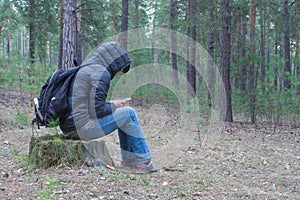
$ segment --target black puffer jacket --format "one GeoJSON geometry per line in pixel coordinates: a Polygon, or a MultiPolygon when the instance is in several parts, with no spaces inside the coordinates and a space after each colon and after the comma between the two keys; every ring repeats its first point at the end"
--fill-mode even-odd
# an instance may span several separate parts
{"type": "Polygon", "coordinates": [[[60,127],[63,132],[70,132],[80,128],[86,125],[93,127],[94,125],[94,119],[103,117],[114,112],[116,108],[114,104],[106,102],[107,95],[110,85],[110,81],[113,79],[114,75],[122,69],[128,68],[130,65],[130,59],[127,53],[120,44],[113,42],[108,42],[103,44],[98,48],[97,48],[93,54],[82,63],[81,68],[78,72],[74,80],[71,98],[72,104],[72,111],[68,117],[60,124],[60,127]]]}

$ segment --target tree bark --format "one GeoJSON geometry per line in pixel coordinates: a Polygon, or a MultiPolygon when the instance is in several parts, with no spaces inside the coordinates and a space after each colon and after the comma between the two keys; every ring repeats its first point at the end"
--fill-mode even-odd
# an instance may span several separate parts
{"type": "Polygon", "coordinates": [[[116,35],[118,31],[117,28],[117,24],[118,18],[116,6],[118,0],[114,0],[112,4],[113,4],[113,8],[111,9],[112,11],[111,16],[112,14],[112,28],[114,36],[115,41],[117,39],[116,36],[116,35]]]}
{"type": "Polygon", "coordinates": [[[261,59],[260,66],[260,80],[262,85],[262,89],[264,92],[265,88],[265,79],[266,73],[265,56],[265,20],[264,22],[265,16],[265,9],[266,5],[264,3],[262,7],[260,10],[260,55],[261,59]]]}
{"type": "MultiPolygon", "coordinates": [[[[266,62],[267,70],[269,73],[270,67],[270,56],[272,52],[271,49],[271,41],[268,39],[267,40],[267,52],[266,50],[267,55],[266,62]]],[[[268,38],[272,37],[271,36],[271,20],[268,18],[266,18],[267,22],[266,21],[267,29],[266,38],[268,38]]],[[[267,15],[270,15],[270,8],[268,8],[267,13],[267,15]]],[[[269,76],[267,76],[267,82],[269,83],[270,81],[269,76]]]]}
{"type": "MultiPolygon", "coordinates": [[[[9,27],[7,30],[7,45],[6,48],[7,46],[6,51],[7,56],[11,57],[10,56],[11,48],[11,33],[9,27]]],[[[8,18],[7,21],[8,25],[10,22],[10,21],[8,18]]]]}
{"type": "Polygon", "coordinates": [[[231,97],[231,92],[230,71],[230,63],[231,41],[231,36],[230,32],[231,22],[231,15],[230,0],[222,0],[221,11],[222,24],[221,35],[221,46],[220,67],[220,71],[222,80],[224,85],[225,93],[225,103],[226,104],[221,107],[225,106],[224,111],[224,113],[221,113],[221,119],[227,122],[232,122],[233,120],[232,112],[231,97]]]}
{"type": "Polygon", "coordinates": [[[196,26],[194,21],[196,10],[196,2],[193,0],[188,0],[188,4],[187,9],[188,7],[188,13],[187,13],[189,24],[188,31],[189,39],[188,37],[187,52],[188,50],[187,57],[188,58],[187,65],[187,71],[188,89],[189,94],[191,97],[195,97],[196,91],[196,73],[194,63],[195,65],[196,53],[196,26]]]}
{"type": "Polygon", "coordinates": [[[170,20],[171,38],[171,59],[173,72],[172,76],[173,80],[173,84],[174,86],[178,86],[179,85],[178,74],[177,55],[177,42],[176,25],[175,27],[176,19],[176,4],[175,0],[170,0],[170,20]]]}
{"type": "Polygon", "coordinates": [[[29,3],[30,3],[29,8],[29,16],[30,20],[29,25],[29,58],[31,63],[33,64],[35,61],[35,36],[36,38],[35,29],[35,25],[34,23],[35,15],[34,11],[35,7],[35,0],[30,0],[29,3]]]}
{"type": "MultiPolygon", "coordinates": [[[[6,0],[4,1],[2,6],[3,6],[1,11],[3,12],[0,16],[1,16],[0,21],[0,37],[1,39],[3,28],[3,23],[8,20],[9,20],[5,14],[5,12],[6,14],[9,8],[9,1],[6,0]]],[[[3,53],[2,51],[2,47],[0,50],[0,56],[5,52],[4,47],[3,45],[3,53]]],[[[9,33],[9,28],[8,31],[9,33]]],[[[1,45],[1,41],[0,43],[1,45]]]]}
{"type": "Polygon", "coordinates": [[[196,0],[193,0],[190,2],[191,10],[190,9],[191,16],[190,20],[191,19],[190,23],[193,25],[191,25],[190,40],[191,38],[190,47],[190,77],[190,82],[192,89],[191,97],[195,97],[196,93],[196,71],[195,67],[196,59],[196,34],[197,34],[195,21],[196,13],[196,0]]]}
{"type": "Polygon", "coordinates": [[[76,1],[74,0],[64,0],[64,18],[63,45],[62,70],[63,69],[68,69],[72,67],[73,67],[74,58],[76,57],[76,14],[75,16],[76,1]]]}
{"type": "Polygon", "coordinates": [[[128,0],[122,0],[122,20],[121,29],[121,33],[120,37],[121,35],[120,41],[124,48],[125,49],[127,49],[127,42],[128,32],[127,34],[128,28],[128,17],[129,13],[128,8],[128,0]]]}
{"type": "Polygon", "coordinates": [[[139,31],[138,27],[139,29],[139,0],[134,0],[135,6],[135,31],[137,44],[139,47],[140,42],[139,31]]]}
{"type": "Polygon", "coordinates": [[[284,88],[287,89],[291,89],[291,72],[290,55],[290,40],[289,21],[289,17],[288,4],[288,0],[283,0],[283,7],[284,25],[284,88]]]}
{"type": "Polygon", "coordinates": [[[237,56],[235,57],[237,58],[239,62],[238,70],[238,74],[235,78],[234,76],[234,81],[235,87],[242,91],[246,90],[247,76],[247,67],[243,61],[244,60],[246,59],[246,26],[247,22],[246,17],[249,14],[245,8],[248,6],[246,1],[244,0],[243,1],[239,1],[236,7],[236,13],[233,19],[236,24],[236,29],[235,27],[236,32],[234,36],[231,38],[236,38],[236,46],[234,49],[237,56]]]}
{"type": "Polygon", "coordinates": [[[1,21],[0,21],[0,38],[2,35],[3,22],[1,21]]]}
{"type": "Polygon", "coordinates": [[[64,0],[59,0],[60,9],[59,14],[60,12],[59,17],[59,25],[60,29],[59,40],[59,47],[58,64],[58,69],[62,69],[62,65],[63,51],[63,37],[64,21],[64,10],[63,8],[64,0]]]}
{"type": "MultiPolygon", "coordinates": [[[[190,44],[190,38],[188,37],[187,41],[186,42],[186,59],[187,57],[186,64],[186,72],[187,84],[188,84],[187,88],[188,90],[188,94],[192,93],[191,92],[190,85],[191,80],[190,79],[190,60],[189,62],[190,54],[190,50],[189,52],[190,44]]],[[[190,0],[187,0],[187,6],[186,21],[190,21],[190,8],[189,3],[190,5],[190,0]]],[[[187,35],[189,36],[190,34],[190,25],[188,25],[187,28],[187,35]]]]}
{"type": "Polygon", "coordinates": [[[299,81],[300,78],[300,69],[299,65],[300,66],[298,62],[299,60],[299,36],[300,32],[299,27],[300,29],[299,24],[299,4],[298,0],[295,0],[295,13],[296,17],[295,15],[296,32],[295,38],[296,42],[295,47],[296,47],[295,58],[295,64],[296,76],[299,81]]]}
{"type": "MultiPolygon", "coordinates": [[[[1,21],[0,21],[0,39],[2,35],[3,22],[1,21]]],[[[2,48],[0,48],[0,56],[2,56],[2,48]]],[[[0,42],[0,46],[1,44],[3,42],[0,42]]]]}
{"type": "Polygon", "coordinates": [[[255,39],[255,35],[256,17],[256,4],[254,0],[250,0],[250,35],[249,50],[253,58],[254,59],[251,59],[249,66],[249,86],[250,102],[251,122],[251,123],[255,123],[256,121],[256,112],[255,107],[256,103],[255,88],[255,81],[256,77],[255,72],[254,58],[255,54],[255,42],[254,44],[255,39]]]}
{"type": "Polygon", "coordinates": [[[208,17],[209,25],[209,29],[210,31],[208,33],[208,53],[209,55],[207,63],[208,65],[208,103],[211,107],[215,99],[215,91],[216,71],[213,58],[214,58],[214,53],[215,49],[214,45],[215,39],[214,34],[215,36],[215,30],[213,26],[215,20],[214,5],[214,1],[209,1],[209,19],[208,17]]]}
{"type": "Polygon", "coordinates": [[[24,36],[24,32],[22,30],[20,33],[20,53],[22,60],[24,57],[24,51],[25,53],[24,46],[24,40],[25,40],[24,36]]]}
{"type": "MultiPolygon", "coordinates": [[[[247,24],[246,20],[246,16],[247,14],[243,12],[241,16],[241,42],[240,53],[240,57],[243,59],[245,59],[246,55],[246,47],[247,29],[246,24],[247,24]]],[[[244,64],[241,65],[240,82],[241,84],[240,89],[244,91],[246,90],[247,84],[247,66],[244,64]]]]}
{"type": "MultiPolygon", "coordinates": [[[[279,45],[279,23],[276,19],[275,24],[275,34],[274,49],[274,53],[276,57],[279,53],[279,49],[278,51],[279,45]]],[[[274,76],[275,74],[274,81],[274,85],[277,90],[278,80],[278,70],[276,64],[274,67],[274,76]]],[[[278,0],[276,0],[276,18],[279,18],[278,4],[278,0]]]]}
{"type": "MultiPolygon", "coordinates": [[[[82,12],[78,11],[80,5],[77,1],[77,10],[75,10],[75,14],[76,28],[76,53],[74,59],[74,65],[78,66],[81,65],[82,61],[82,49],[81,44],[82,46],[81,39],[81,13],[82,12]]],[[[80,3],[80,0],[79,1],[80,3]]]]}
{"type": "Polygon", "coordinates": [[[88,141],[72,140],[66,139],[60,135],[46,135],[39,137],[32,137],[30,142],[29,149],[29,159],[35,166],[43,168],[48,168],[54,166],[66,166],[70,167],[84,163],[89,166],[102,166],[113,167],[114,163],[103,140],[94,140],[88,141]]]}
{"type": "Polygon", "coordinates": [[[34,57],[35,53],[35,25],[32,23],[30,23],[29,26],[29,54],[30,62],[33,64],[35,61],[35,55],[34,57]]]}
{"type": "MultiPolygon", "coordinates": [[[[0,21],[0,39],[2,35],[3,22],[1,21],[0,21]]],[[[2,48],[0,48],[0,56],[2,56],[2,48]]],[[[1,45],[1,41],[0,43],[1,45]]]]}

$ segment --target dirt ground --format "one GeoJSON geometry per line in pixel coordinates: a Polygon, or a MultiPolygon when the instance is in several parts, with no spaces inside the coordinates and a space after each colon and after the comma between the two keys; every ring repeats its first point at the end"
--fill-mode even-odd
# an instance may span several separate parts
{"type": "MultiPolygon", "coordinates": [[[[110,153],[116,164],[115,170],[102,167],[89,167],[82,165],[72,167],[60,166],[43,169],[34,168],[28,161],[28,149],[32,131],[31,127],[27,121],[34,116],[28,98],[13,92],[0,91],[0,199],[22,200],[33,199],[88,199],[92,200],[111,199],[163,199],[275,199],[300,199],[300,127],[278,126],[274,129],[271,125],[255,125],[239,122],[227,124],[213,124],[209,129],[206,125],[197,126],[184,124],[176,113],[169,112],[159,105],[154,105],[149,108],[134,107],[139,115],[141,124],[153,155],[153,162],[161,169],[156,173],[143,175],[135,174],[123,169],[119,165],[120,159],[117,134],[113,133],[105,138],[110,153]]],[[[58,130],[43,129],[34,134],[44,134],[49,131],[54,132],[58,130]]]]}

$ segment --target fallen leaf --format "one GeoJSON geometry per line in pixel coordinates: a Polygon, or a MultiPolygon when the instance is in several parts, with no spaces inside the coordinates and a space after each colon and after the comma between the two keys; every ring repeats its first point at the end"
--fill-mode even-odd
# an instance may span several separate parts
{"type": "Polygon", "coordinates": [[[168,185],[168,182],[163,182],[162,186],[163,185],[164,186],[168,185]]]}
{"type": "Polygon", "coordinates": [[[115,167],[109,165],[105,165],[108,169],[115,170],[115,167]]]}

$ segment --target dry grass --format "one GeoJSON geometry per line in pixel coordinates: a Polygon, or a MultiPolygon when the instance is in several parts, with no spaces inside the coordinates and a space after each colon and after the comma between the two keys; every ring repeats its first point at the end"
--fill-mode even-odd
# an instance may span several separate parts
{"type": "MultiPolygon", "coordinates": [[[[143,108],[136,108],[153,154],[153,160],[161,169],[158,173],[143,175],[133,174],[118,167],[114,170],[103,168],[91,168],[84,166],[75,166],[71,168],[63,166],[53,167],[46,170],[42,169],[35,169],[27,162],[28,148],[32,130],[29,126],[20,128],[9,124],[15,115],[8,116],[7,112],[12,113],[17,111],[18,104],[8,108],[0,103],[1,112],[0,117],[5,123],[1,123],[0,134],[0,199],[134,199],[260,199],[299,199],[300,189],[300,130],[287,127],[280,127],[275,131],[265,126],[261,127],[239,123],[226,124],[208,132],[187,131],[174,122],[173,116],[166,116],[159,119],[143,108]]],[[[106,138],[112,156],[117,164],[120,162],[117,134],[114,133],[106,138]]],[[[200,131],[206,128],[201,126],[200,131]]]]}

